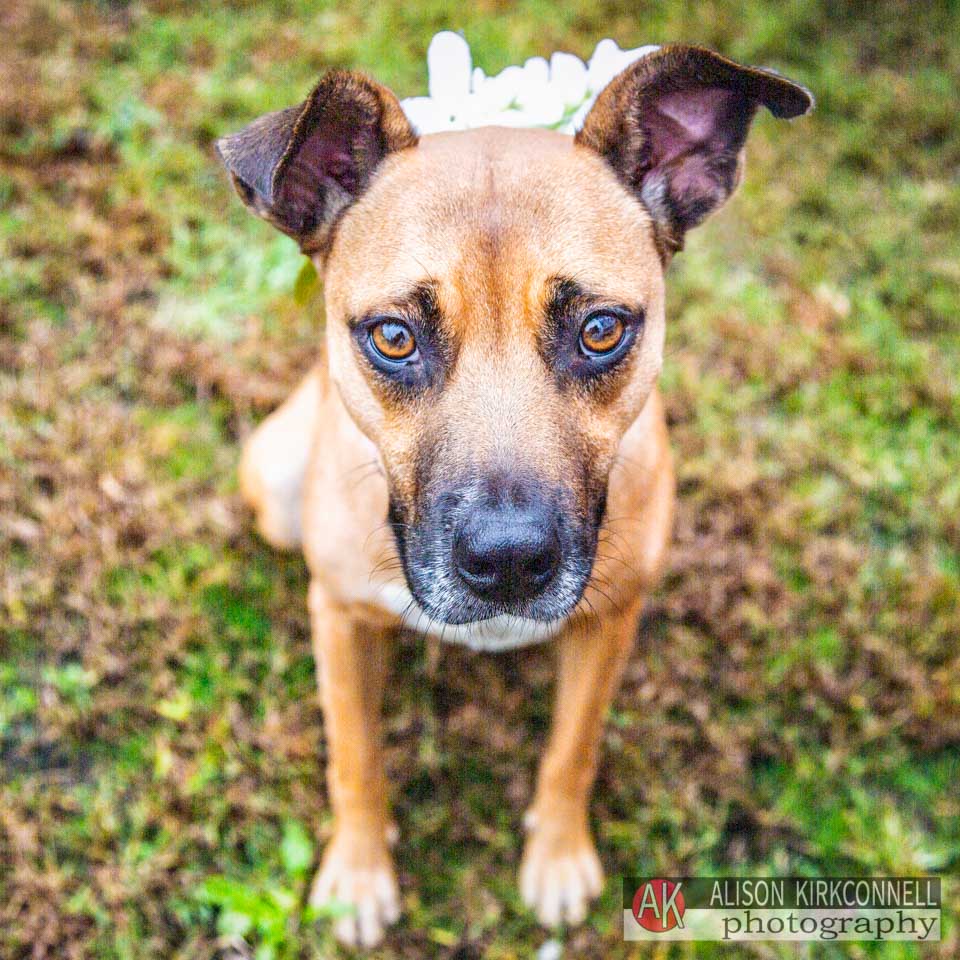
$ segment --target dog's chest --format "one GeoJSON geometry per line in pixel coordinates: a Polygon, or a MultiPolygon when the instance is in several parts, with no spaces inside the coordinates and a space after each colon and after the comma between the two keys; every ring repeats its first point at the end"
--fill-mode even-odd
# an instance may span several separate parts
{"type": "Polygon", "coordinates": [[[511,616],[502,616],[474,623],[456,625],[440,623],[429,618],[413,600],[409,590],[404,586],[393,584],[385,584],[378,590],[376,602],[389,611],[404,618],[404,625],[416,631],[437,637],[446,642],[464,645],[474,650],[490,652],[503,651],[542,642],[556,635],[565,623],[564,619],[547,623],[511,616]]]}

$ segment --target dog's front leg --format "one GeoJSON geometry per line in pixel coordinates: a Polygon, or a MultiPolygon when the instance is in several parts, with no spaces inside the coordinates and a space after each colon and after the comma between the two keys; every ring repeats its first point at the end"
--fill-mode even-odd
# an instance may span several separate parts
{"type": "Polygon", "coordinates": [[[355,621],[346,609],[334,603],[318,581],[312,581],[309,596],[313,640],[328,751],[327,781],[334,818],[333,834],[327,846],[311,894],[311,904],[318,905],[332,900],[350,907],[350,912],[337,920],[334,930],[339,940],[351,945],[373,946],[382,938],[385,926],[399,917],[399,891],[388,845],[393,828],[390,821],[381,740],[381,703],[392,638],[384,628],[355,621]]]}
{"type": "Polygon", "coordinates": [[[577,924],[585,918],[589,901],[600,893],[604,877],[588,824],[588,804],[595,775],[604,718],[633,645],[642,601],[637,601],[629,610],[617,615],[572,624],[558,640],[558,665],[553,724],[548,745],[540,767],[534,799],[524,820],[528,832],[520,873],[520,887],[524,901],[534,909],[543,925],[553,926],[563,921],[577,924]]]}

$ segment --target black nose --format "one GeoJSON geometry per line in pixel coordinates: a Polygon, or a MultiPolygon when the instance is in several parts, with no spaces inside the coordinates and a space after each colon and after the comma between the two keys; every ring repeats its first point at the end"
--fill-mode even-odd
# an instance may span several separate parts
{"type": "Polygon", "coordinates": [[[506,603],[516,603],[531,600],[541,593],[553,578],[561,562],[561,548],[556,512],[551,506],[531,500],[517,502],[517,498],[502,499],[496,496],[487,502],[473,506],[456,531],[453,542],[453,558],[458,574],[474,594],[485,600],[506,603]]]}

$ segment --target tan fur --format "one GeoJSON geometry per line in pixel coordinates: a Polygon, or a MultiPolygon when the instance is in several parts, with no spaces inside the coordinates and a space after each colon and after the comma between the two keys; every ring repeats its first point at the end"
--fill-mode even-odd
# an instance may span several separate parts
{"type": "MultiPolygon", "coordinates": [[[[407,550],[406,574],[425,608],[453,623],[443,625],[445,638],[493,650],[555,635],[558,655],[557,711],[530,808],[520,880],[523,897],[545,924],[581,921],[603,881],[587,818],[604,717],[634,643],[643,599],[656,582],[672,526],[674,483],[663,406],[656,388],[664,341],[664,264],[681,245],[684,233],[731,193],[740,175],[740,154],[750,121],[761,104],[779,117],[799,116],[813,105],[809,92],[769,72],[742,67],[708,51],[679,45],[664,48],[627,69],[601,94],[576,139],[545,131],[487,128],[418,140],[389,91],[358,75],[335,73],[320,81],[304,105],[264,117],[217,146],[245,203],[298,240],[323,273],[327,319],[325,352],[303,384],[248,440],[241,464],[241,489],[267,539],[281,548],[302,545],[311,575],[309,604],[329,752],[328,783],[336,823],[311,895],[316,904],[333,898],[355,908],[336,925],[346,943],[373,945],[399,913],[399,895],[388,844],[393,833],[380,742],[380,710],[392,636],[410,610],[414,627],[422,622],[405,577],[387,510],[407,550]],[[512,474],[535,480],[534,494],[580,531],[580,579],[554,607],[487,606],[488,616],[454,604],[444,565],[435,559],[453,522],[440,482],[501,478],[512,474]],[[563,285],[631,319],[637,337],[603,377],[583,376],[579,365],[596,363],[569,343],[565,311],[551,326],[550,305],[563,285]],[[398,313],[416,295],[429,300],[428,346],[444,359],[440,374],[421,356],[402,373],[427,377],[415,391],[398,389],[395,367],[378,374],[364,353],[366,323],[398,313]],[[582,534],[603,518],[589,582],[580,598],[589,559],[582,534]],[[410,542],[419,546],[419,564],[409,565],[410,542]],[[530,617],[498,616],[502,609],[524,610],[530,617]],[[552,351],[558,337],[571,353],[552,351]]],[[[555,598],[568,580],[560,564],[551,581],[555,598]]]]}
{"type": "Polygon", "coordinates": [[[441,424],[453,458],[480,463],[502,458],[530,457],[541,476],[558,477],[577,467],[568,438],[574,430],[609,456],[652,388],[659,370],[664,328],[662,275],[648,217],[598,155],[553,132],[486,129],[423,138],[419,149],[389,156],[376,180],[343,221],[335,238],[325,279],[331,376],[362,430],[378,448],[396,492],[411,497],[417,445],[441,424]],[[565,401],[547,382],[533,342],[546,282],[557,274],[575,277],[615,298],[638,300],[646,306],[647,322],[632,383],[614,404],[600,408],[565,401]],[[376,391],[354,358],[350,335],[341,319],[387,306],[390,294],[426,277],[438,281],[442,311],[455,325],[453,334],[463,340],[454,378],[437,401],[414,411],[393,409],[376,391]],[[385,230],[383,210],[390,210],[389,228],[385,230]],[[416,186],[430,182],[426,195],[416,186]]]}
{"type": "Polygon", "coordinates": [[[493,129],[424,138],[418,148],[388,157],[376,180],[340,223],[324,268],[328,355],[287,402],[259,428],[247,445],[241,469],[243,494],[257,513],[263,535],[282,548],[293,545],[299,532],[288,504],[302,501],[302,543],[311,573],[310,604],[330,754],[329,777],[336,827],[315,887],[314,900],[334,895],[357,905],[358,913],[340,923],[339,934],[350,942],[373,943],[396,913],[396,887],[387,844],[387,800],[379,744],[379,709],[388,629],[401,623],[395,611],[378,602],[378,592],[401,580],[391,531],[385,522],[388,498],[387,472],[398,495],[411,495],[418,442],[441,422],[457,456],[481,463],[501,455],[529,457],[547,477],[577,468],[565,439],[574,428],[587,437],[609,475],[607,523],[585,600],[559,636],[558,715],[531,810],[522,874],[523,895],[546,923],[582,920],[589,899],[599,892],[601,873],[586,819],[602,720],[633,642],[642,598],[655,582],[671,526],[673,483],[662,405],[655,388],[663,342],[663,275],[648,217],[597,155],[554,133],[493,129]],[[646,327],[631,381],[609,405],[561,401],[533,349],[545,282],[559,273],[571,276],[613,296],[644,304],[646,327]],[[438,282],[444,313],[455,320],[462,345],[455,376],[436,403],[415,411],[393,409],[370,383],[355,355],[345,322],[427,276],[438,282]],[[289,481],[306,449],[311,451],[302,486],[289,481]]]}

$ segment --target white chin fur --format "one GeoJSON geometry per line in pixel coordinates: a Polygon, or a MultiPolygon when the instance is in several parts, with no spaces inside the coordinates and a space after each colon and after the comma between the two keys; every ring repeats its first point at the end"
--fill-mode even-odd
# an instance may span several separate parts
{"type": "Polygon", "coordinates": [[[406,587],[387,583],[378,593],[377,602],[392,613],[404,616],[404,625],[418,632],[437,637],[446,642],[463,645],[473,650],[485,652],[505,651],[545,641],[558,633],[566,620],[562,619],[546,622],[506,615],[466,624],[446,624],[432,619],[415,603],[406,587]]]}

